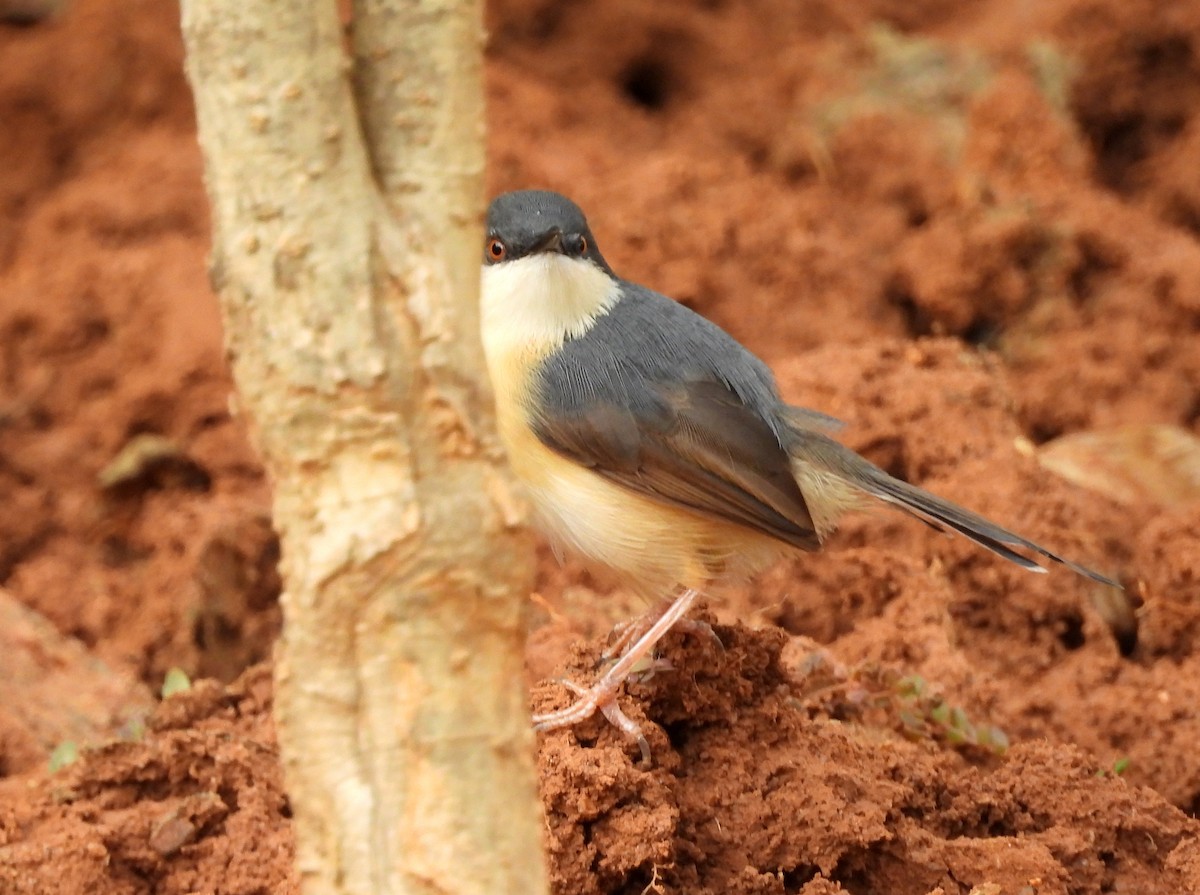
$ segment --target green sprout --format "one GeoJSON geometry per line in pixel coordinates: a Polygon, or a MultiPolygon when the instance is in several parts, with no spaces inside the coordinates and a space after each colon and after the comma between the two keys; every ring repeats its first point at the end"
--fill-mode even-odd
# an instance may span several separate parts
{"type": "Polygon", "coordinates": [[[831,716],[847,719],[853,717],[861,723],[891,728],[912,741],[938,741],[957,749],[975,749],[997,756],[1003,756],[1011,743],[1003,730],[996,726],[972,720],[966,710],[948,702],[918,674],[903,675],[896,670],[868,663],[846,669],[826,657],[826,667],[814,667],[805,677],[806,691],[802,698],[809,708],[818,700],[831,716]]]}
{"type": "Polygon", "coordinates": [[[1125,756],[1115,760],[1109,769],[1101,769],[1097,771],[1096,776],[1101,778],[1110,776],[1115,777],[1123,775],[1127,771],[1131,764],[1131,760],[1129,756],[1125,756]]]}
{"type": "Polygon", "coordinates": [[[187,674],[183,669],[176,667],[172,667],[166,674],[161,690],[161,697],[165,699],[177,693],[183,692],[191,688],[191,680],[187,674]]]}
{"type": "Polygon", "coordinates": [[[79,748],[76,742],[72,740],[64,740],[57,745],[52,752],[49,759],[49,773],[55,773],[73,763],[79,758],[79,748]]]}

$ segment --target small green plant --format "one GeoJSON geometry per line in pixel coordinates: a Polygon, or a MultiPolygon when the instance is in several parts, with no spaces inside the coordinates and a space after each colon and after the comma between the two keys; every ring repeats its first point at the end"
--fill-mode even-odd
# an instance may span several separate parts
{"type": "Polygon", "coordinates": [[[936,739],[954,746],[974,746],[997,755],[1003,755],[1009,746],[1007,735],[997,726],[973,723],[963,708],[949,704],[937,695],[930,693],[927,684],[919,675],[901,677],[894,686],[902,732],[911,739],[936,739]]]}
{"type": "Polygon", "coordinates": [[[161,690],[161,697],[165,699],[177,693],[183,692],[191,688],[191,682],[189,677],[183,669],[176,667],[172,667],[166,674],[161,690]]]}
{"type": "Polygon", "coordinates": [[[964,709],[949,703],[920,676],[868,663],[851,668],[838,665],[825,653],[819,653],[819,660],[805,665],[803,703],[810,709],[817,707],[840,720],[855,720],[862,724],[889,728],[914,741],[929,740],[943,743],[957,749],[979,750],[991,755],[1003,756],[1010,745],[1007,735],[997,726],[973,721],[964,709]]]}
{"type": "Polygon", "coordinates": [[[1115,777],[1123,775],[1125,771],[1127,771],[1131,764],[1131,760],[1128,756],[1124,756],[1115,760],[1109,768],[1105,769],[1103,768],[1097,771],[1096,776],[1101,778],[1110,776],[1115,777]]]}
{"type": "Polygon", "coordinates": [[[72,740],[64,740],[57,745],[52,752],[49,759],[49,773],[55,773],[76,761],[79,756],[79,749],[77,743],[72,740]]]}

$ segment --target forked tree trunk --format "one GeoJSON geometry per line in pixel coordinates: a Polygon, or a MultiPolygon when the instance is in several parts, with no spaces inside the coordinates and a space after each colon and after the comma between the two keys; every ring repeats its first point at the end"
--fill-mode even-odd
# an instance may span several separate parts
{"type": "Polygon", "coordinates": [[[480,0],[364,0],[356,5],[349,56],[333,0],[185,0],[183,22],[214,223],[212,275],[223,305],[227,342],[240,397],[274,486],[274,520],[282,538],[285,626],[276,661],[276,716],[297,839],[300,877],[306,893],[542,893],[546,889],[521,659],[530,552],[497,442],[480,346],[477,305],[483,161],[480,0]]]}

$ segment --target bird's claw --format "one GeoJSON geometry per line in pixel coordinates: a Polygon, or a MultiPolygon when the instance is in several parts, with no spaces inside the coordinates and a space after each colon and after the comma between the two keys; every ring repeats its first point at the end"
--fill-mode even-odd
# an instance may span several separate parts
{"type": "MultiPolygon", "coordinates": [[[[544,732],[574,725],[591,717],[598,710],[629,739],[638,744],[643,765],[648,765],[651,759],[649,745],[639,726],[622,711],[616,701],[616,695],[621,685],[646,662],[652,673],[658,660],[649,657],[662,636],[682,619],[699,594],[690,588],[682,593],[660,613],[649,616],[649,624],[642,621],[636,622],[623,632],[620,639],[627,644],[632,640],[612,666],[592,687],[586,688],[569,681],[563,681],[564,685],[579,697],[572,705],[558,711],[533,716],[535,730],[544,732]]],[[[711,635],[715,637],[710,626],[705,625],[711,635]]]]}
{"type": "Polygon", "coordinates": [[[564,679],[559,682],[580,698],[566,708],[553,712],[533,716],[534,729],[540,733],[574,725],[591,717],[597,710],[628,739],[638,745],[642,765],[648,767],[652,761],[649,744],[639,725],[625,714],[617,702],[616,691],[619,684],[603,679],[589,689],[572,681],[564,679]]]}

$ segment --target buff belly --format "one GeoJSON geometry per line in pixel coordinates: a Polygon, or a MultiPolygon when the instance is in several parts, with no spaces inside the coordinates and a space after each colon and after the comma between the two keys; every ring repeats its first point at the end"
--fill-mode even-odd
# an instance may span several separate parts
{"type": "Polygon", "coordinates": [[[701,588],[746,578],[787,551],[787,546],[755,532],[662,503],[625,488],[548,450],[526,426],[511,420],[500,428],[514,469],[531,499],[540,528],[557,544],[591,562],[615,572],[630,585],[650,596],[666,596],[677,587],[701,588]]]}

